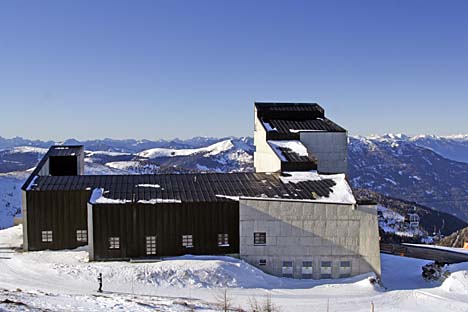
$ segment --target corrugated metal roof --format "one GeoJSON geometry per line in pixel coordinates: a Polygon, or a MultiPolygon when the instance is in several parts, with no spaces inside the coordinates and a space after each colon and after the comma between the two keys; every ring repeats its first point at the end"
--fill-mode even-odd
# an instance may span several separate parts
{"type": "Polygon", "coordinates": [[[167,200],[176,200],[184,202],[201,202],[224,201],[230,200],[222,196],[235,197],[245,197],[312,200],[318,197],[328,197],[335,182],[331,179],[325,179],[313,181],[306,181],[295,183],[282,183],[279,174],[255,173],[201,173],[197,174],[169,174],[147,175],[109,175],[93,176],[89,175],[79,176],[39,176],[35,181],[35,186],[30,190],[35,191],[73,190],[82,190],[100,188],[104,188],[106,198],[131,201],[136,200],[152,200],[156,199],[167,200]]]}
{"type": "Polygon", "coordinates": [[[302,130],[317,131],[340,132],[345,132],[346,130],[330,120],[326,118],[319,119],[296,120],[276,119],[271,119],[267,120],[263,119],[263,122],[269,123],[271,128],[276,129],[276,132],[283,133],[291,133],[291,130],[298,131],[302,130]]]}

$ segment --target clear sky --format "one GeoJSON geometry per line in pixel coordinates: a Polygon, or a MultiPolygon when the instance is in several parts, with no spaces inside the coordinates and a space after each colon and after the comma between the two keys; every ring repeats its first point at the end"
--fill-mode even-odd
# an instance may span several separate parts
{"type": "Polygon", "coordinates": [[[145,138],[150,139],[201,136],[253,135],[253,101],[288,101],[319,102],[326,110],[326,114],[354,134],[380,134],[388,132],[444,134],[468,133],[468,1],[347,1],[85,1],[0,1],[0,137],[21,136],[40,139],[89,138],[145,138]]]}

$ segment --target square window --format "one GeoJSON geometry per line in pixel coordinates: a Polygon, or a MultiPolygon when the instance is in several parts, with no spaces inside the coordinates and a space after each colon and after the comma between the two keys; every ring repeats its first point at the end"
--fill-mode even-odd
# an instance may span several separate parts
{"type": "Polygon", "coordinates": [[[118,237],[110,237],[109,240],[109,249],[120,249],[120,238],[118,237]]]}
{"type": "Polygon", "coordinates": [[[258,263],[260,266],[265,266],[267,264],[266,259],[260,259],[258,263]]]}
{"type": "Polygon", "coordinates": [[[293,276],[293,262],[291,261],[283,261],[282,268],[282,275],[283,277],[287,277],[292,278],[293,276]]]}
{"type": "Polygon", "coordinates": [[[42,231],[42,242],[53,242],[53,232],[49,230],[45,231],[42,231]]]}
{"type": "Polygon", "coordinates": [[[266,243],[266,233],[264,232],[254,232],[254,245],[265,245],[266,243]]]}
{"type": "Polygon", "coordinates": [[[349,261],[341,261],[340,263],[340,267],[345,268],[351,267],[351,262],[349,261]]]}
{"type": "Polygon", "coordinates": [[[332,262],[330,261],[321,261],[320,266],[320,278],[327,279],[333,278],[332,277],[332,262]]]}
{"type": "Polygon", "coordinates": [[[193,248],[193,236],[190,234],[185,234],[187,235],[182,235],[182,246],[186,248],[193,248]]]}
{"type": "Polygon", "coordinates": [[[218,246],[222,247],[226,247],[229,246],[229,237],[227,233],[223,233],[225,234],[218,234],[218,246]]]}
{"type": "Polygon", "coordinates": [[[77,242],[87,242],[87,230],[77,230],[76,233],[76,238],[77,242]]]}
{"type": "Polygon", "coordinates": [[[146,239],[146,254],[149,255],[156,255],[156,236],[147,236],[146,239]]]}
{"type": "Polygon", "coordinates": [[[312,261],[303,261],[302,264],[302,271],[301,269],[302,278],[307,279],[313,278],[312,277],[313,272],[312,261]]]}
{"type": "Polygon", "coordinates": [[[352,276],[351,275],[351,261],[341,261],[340,264],[339,272],[340,274],[340,278],[344,278],[352,276]]]}

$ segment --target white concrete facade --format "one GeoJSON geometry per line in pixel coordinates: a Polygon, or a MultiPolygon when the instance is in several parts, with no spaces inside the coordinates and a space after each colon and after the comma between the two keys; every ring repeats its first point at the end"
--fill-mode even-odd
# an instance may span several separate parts
{"type": "Polygon", "coordinates": [[[240,257],[247,262],[271,274],[278,276],[286,275],[296,278],[337,278],[356,275],[368,272],[374,272],[380,276],[380,263],[379,240],[377,217],[377,209],[373,206],[360,206],[299,201],[253,200],[240,200],[240,257]],[[254,242],[254,233],[266,233],[266,244],[257,246],[254,242]],[[289,266],[292,261],[292,269],[283,265],[289,266]],[[306,267],[311,263],[311,268],[306,267]],[[265,265],[259,265],[265,261],[265,265]]]}
{"type": "Polygon", "coordinates": [[[347,173],[347,162],[348,152],[347,148],[348,140],[347,132],[336,132],[314,131],[305,131],[300,133],[300,142],[305,145],[309,152],[317,158],[317,168],[320,173],[347,173]]]}
{"type": "Polygon", "coordinates": [[[281,170],[281,160],[276,154],[271,147],[267,142],[266,137],[266,131],[262,123],[257,117],[257,112],[255,107],[254,137],[254,143],[255,147],[254,158],[254,167],[256,172],[277,172],[281,170]]]}

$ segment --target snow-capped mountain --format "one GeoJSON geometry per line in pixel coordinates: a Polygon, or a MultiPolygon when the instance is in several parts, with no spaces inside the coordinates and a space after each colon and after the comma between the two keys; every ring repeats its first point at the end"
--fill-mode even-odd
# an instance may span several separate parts
{"type": "Polygon", "coordinates": [[[351,137],[349,144],[349,174],[353,187],[369,189],[380,193],[426,205],[457,216],[468,221],[468,163],[454,161],[443,157],[432,150],[415,143],[412,138],[401,135],[387,135],[378,137],[351,137]]]}
{"type": "MultiPolygon", "coordinates": [[[[453,159],[464,160],[468,154],[468,135],[463,135],[440,137],[427,135],[410,137],[402,134],[389,134],[381,136],[349,137],[349,177],[354,187],[369,189],[390,196],[416,202],[455,215],[464,220],[468,221],[468,162],[460,162],[453,159]]],[[[63,143],[86,145],[86,174],[171,173],[216,171],[214,172],[253,171],[253,138],[228,138],[196,138],[185,140],[117,140],[109,139],[86,141],[69,140],[63,143]]],[[[0,150],[0,172],[23,171],[34,167],[50,145],[58,143],[25,140],[21,138],[9,139],[0,138],[1,146],[9,146],[0,150]]]]}

